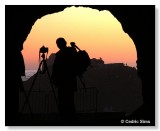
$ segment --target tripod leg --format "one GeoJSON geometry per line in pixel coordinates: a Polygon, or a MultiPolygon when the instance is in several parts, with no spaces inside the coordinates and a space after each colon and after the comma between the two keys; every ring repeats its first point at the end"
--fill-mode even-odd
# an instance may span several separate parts
{"type": "Polygon", "coordinates": [[[57,98],[55,92],[52,82],[50,76],[49,72],[46,61],[43,63],[45,64],[45,68],[47,72],[49,78],[50,84],[52,88],[52,90],[56,103],[58,109],[59,111],[59,106],[57,98]]]}
{"type": "Polygon", "coordinates": [[[85,83],[83,82],[82,77],[79,76],[79,78],[82,84],[84,89],[86,89],[85,83]]]}
{"type": "Polygon", "coordinates": [[[43,61],[42,60],[39,66],[38,70],[35,76],[30,89],[29,92],[28,97],[26,93],[26,96],[27,98],[22,108],[21,112],[23,112],[24,109],[26,104],[27,104],[27,100],[29,103],[29,98],[31,94],[32,89],[34,85],[36,79],[40,70],[41,65],[43,61]]]}
{"type": "Polygon", "coordinates": [[[28,104],[31,115],[32,115],[32,112],[30,104],[26,93],[23,86],[23,84],[22,82],[21,89],[25,96],[26,100],[26,101],[28,104]]]}

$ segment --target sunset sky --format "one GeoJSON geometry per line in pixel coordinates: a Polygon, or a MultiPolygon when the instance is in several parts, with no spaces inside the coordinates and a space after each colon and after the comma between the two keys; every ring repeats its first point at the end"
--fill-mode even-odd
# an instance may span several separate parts
{"type": "Polygon", "coordinates": [[[34,24],[24,43],[24,48],[22,52],[26,66],[26,70],[31,69],[37,69],[39,64],[38,62],[39,56],[39,51],[40,47],[44,45],[49,48],[49,52],[48,57],[52,53],[58,52],[58,48],[56,46],[56,38],[62,37],[66,39],[68,47],[70,46],[70,42],[74,41],[80,49],[86,50],[91,58],[95,58],[99,59],[100,57],[104,60],[106,64],[109,63],[124,63],[130,66],[135,67],[136,65],[137,55],[135,46],[132,40],[127,33],[123,31],[121,24],[110,12],[106,10],[102,11],[99,11],[95,9],[80,7],[76,7],[72,6],[72,7],[67,8],[63,11],[52,14],[47,15],[42,17],[42,18],[37,20],[34,24]]]}

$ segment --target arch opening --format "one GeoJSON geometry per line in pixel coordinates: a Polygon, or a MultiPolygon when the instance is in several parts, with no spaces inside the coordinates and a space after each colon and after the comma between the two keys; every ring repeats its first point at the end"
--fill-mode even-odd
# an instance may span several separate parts
{"type": "Polygon", "coordinates": [[[136,49],[134,43],[127,33],[123,31],[121,24],[108,10],[103,10],[101,11],[87,7],[78,7],[72,6],[64,9],[63,11],[47,15],[44,16],[37,20],[33,26],[24,44],[23,56],[25,61],[26,69],[36,70],[38,67],[38,56],[39,48],[43,45],[49,47],[49,55],[56,52],[58,49],[56,46],[55,42],[58,37],[64,37],[68,43],[68,47],[70,42],[74,41],[80,48],[86,50],[89,54],[91,58],[95,58],[97,59],[102,58],[105,64],[112,63],[123,63],[129,65],[127,66],[136,67],[137,54],[136,49]]]}

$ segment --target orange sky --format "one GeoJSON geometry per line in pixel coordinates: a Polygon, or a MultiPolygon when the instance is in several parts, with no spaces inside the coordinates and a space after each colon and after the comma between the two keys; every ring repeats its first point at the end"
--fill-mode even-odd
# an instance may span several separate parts
{"type": "Polygon", "coordinates": [[[132,40],[128,35],[128,34],[123,31],[121,24],[110,12],[106,10],[102,11],[99,11],[95,9],[81,7],[77,7],[71,6],[73,7],[67,8],[63,11],[56,13],[47,15],[36,21],[32,27],[31,31],[24,43],[24,48],[22,52],[25,61],[26,69],[38,69],[39,48],[43,45],[49,48],[49,55],[58,51],[58,49],[56,46],[56,39],[60,37],[64,37],[68,44],[73,41],[82,49],[86,50],[91,58],[101,58],[107,63],[124,63],[130,66],[135,67],[136,65],[137,55],[135,46],[132,40]]]}

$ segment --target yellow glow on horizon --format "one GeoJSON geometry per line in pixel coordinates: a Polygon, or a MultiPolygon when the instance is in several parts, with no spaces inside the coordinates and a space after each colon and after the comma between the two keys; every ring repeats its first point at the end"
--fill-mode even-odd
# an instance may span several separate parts
{"type": "Polygon", "coordinates": [[[24,47],[23,54],[25,62],[26,69],[37,69],[38,67],[39,48],[43,45],[49,48],[49,55],[58,51],[58,49],[56,46],[56,39],[60,37],[64,37],[67,41],[67,45],[70,46],[69,43],[73,41],[82,49],[86,50],[91,58],[101,58],[107,63],[126,63],[130,66],[136,66],[137,55],[135,46],[131,38],[124,32],[120,23],[110,12],[106,10],[102,11],[97,11],[99,10],[83,7],[76,7],[72,6],[72,7],[67,8],[63,11],[56,13],[47,15],[37,20],[33,26],[31,31],[24,43],[24,47]]]}

